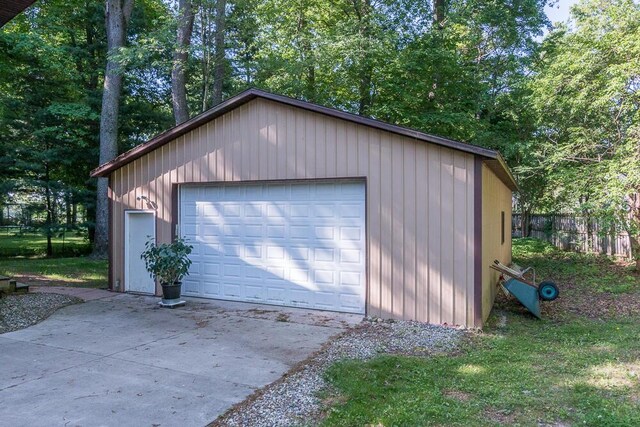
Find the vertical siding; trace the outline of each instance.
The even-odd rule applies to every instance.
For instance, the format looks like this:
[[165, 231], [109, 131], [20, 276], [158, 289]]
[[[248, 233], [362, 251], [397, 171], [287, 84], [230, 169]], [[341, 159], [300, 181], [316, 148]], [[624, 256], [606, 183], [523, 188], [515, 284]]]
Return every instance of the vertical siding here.
[[[482, 320], [486, 320], [490, 313], [495, 298], [499, 273], [488, 267], [496, 259], [505, 264], [509, 264], [511, 260], [512, 248], [511, 236], [512, 192], [486, 165], [482, 165]], [[505, 243], [501, 239], [501, 214], [504, 210], [505, 216]]]
[[114, 259], [111, 280], [123, 280], [123, 209], [144, 208], [135, 198], [145, 194], [158, 204], [157, 237], [160, 242], [170, 241], [174, 232], [171, 228], [172, 184], [186, 182], [367, 177], [367, 314], [375, 316], [472, 326], [474, 317], [473, 306], [473, 184], [474, 156], [468, 154], [262, 99], [256, 99], [204, 125], [123, 167], [112, 174]]

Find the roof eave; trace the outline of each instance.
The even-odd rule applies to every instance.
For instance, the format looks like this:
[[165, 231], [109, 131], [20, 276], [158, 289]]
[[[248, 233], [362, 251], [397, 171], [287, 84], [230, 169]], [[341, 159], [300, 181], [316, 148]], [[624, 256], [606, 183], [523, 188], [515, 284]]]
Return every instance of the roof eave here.
[[36, 1], [34, 0], [14, 0], [10, 2], [1, 2], [0, 7], [0, 27], [2, 27], [9, 22], [16, 16], [30, 6]]
[[237, 107], [257, 97], [253, 89], [249, 89], [234, 97], [230, 98], [214, 107], [187, 121], [182, 123], [159, 134], [150, 140], [127, 151], [91, 171], [90, 177], [105, 177], [115, 170], [138, 158], [164, 144], [183, 135], [205, 123], [232, 110]]
[[288, 97], [267, 92], [252, 88], [224, 101], [211, 109], [183, 123], [160, 134], [148, 141], [118, 156], [112, 160], [103, 164], [91, 172], [91, 177], [105, 177], [114, 171], [161, 146], [218, 117], [258, 97], [313, 112], [397, 134], [421, 141], [430, 143], [479, 156], [486, 161], [497, 162], [501, 171], [495, 171], [512, 190], [517, 190], [517, 185], [499, 152], [482, 147], [453, 140], [429, 134], [330, 108]]

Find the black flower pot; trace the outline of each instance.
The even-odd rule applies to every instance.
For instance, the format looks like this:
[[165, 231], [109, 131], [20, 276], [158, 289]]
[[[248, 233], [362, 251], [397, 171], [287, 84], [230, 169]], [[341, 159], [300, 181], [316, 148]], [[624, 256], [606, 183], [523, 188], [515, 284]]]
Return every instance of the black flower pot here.
[[163, 292], [163, 300], [172, 300], [179, 299], [181, 294], [181, 282], [176, 282], [173, 284], [167, 284], [163, 283], [161, 284]]

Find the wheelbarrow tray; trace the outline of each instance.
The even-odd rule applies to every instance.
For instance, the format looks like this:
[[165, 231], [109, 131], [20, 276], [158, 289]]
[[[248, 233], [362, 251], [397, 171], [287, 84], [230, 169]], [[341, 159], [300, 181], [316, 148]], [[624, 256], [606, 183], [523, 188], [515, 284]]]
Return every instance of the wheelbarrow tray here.
[[512, 295], [526, 308], [534, 315], [541, 320], [541, 314], [539, 297], [537, 288], [516, 278], [510, 278], [501, 285]]

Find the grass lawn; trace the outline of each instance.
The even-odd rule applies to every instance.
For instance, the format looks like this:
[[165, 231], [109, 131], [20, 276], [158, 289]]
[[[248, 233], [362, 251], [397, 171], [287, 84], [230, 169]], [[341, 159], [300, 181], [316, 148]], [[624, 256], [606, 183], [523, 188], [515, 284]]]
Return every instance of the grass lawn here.
[[544, 426], [588, 425], [595, 426], [640, 426], [640, 276], [625, 265], [606, 258], [562, 252], [544, 243], [528, 239], [514, 240], [514, 261], [524, 266], [535, 265], [539, 278], [556, 279], [562, 293], [557, 301], [542, 304], [544, 320], [538, 321], [511, 300], [500, 297], [484, 331], [474, 335], [458, 354], [423, 358], [399, 356], [382, 356], [367, 362], [344, 361], [335, 365], [326, 373], [333, 390], [328, 392], [325, 425], [419, 426], [426, 425], [455, 425], [478, 426], [505, 425]]
[[20, 282], [37, 285], [72, 286], [98, 288], [105, 288], [107, 284], [107, 278], [108, 264], [106, 260], [97, 260], [80, 257], [72, 258], [8, 258], [0, 259], [0, 275], [14, 277]]
[[[27, 257], [42, 256], [46, 255], [47, 241], [46, 236], [41, 233], [26, 233], [20, 234], [12, 232], [8, 233], [3, 229], [0, 233], [0, 257], [13, 257], [20, 256]], [[87, 239], [73, 231], [64, 232], [64, 237], [57, 233], [52, 239], [52, 243], [54, 256], [72, 256], [85, 255], [90, 252], [91, 247]]]

